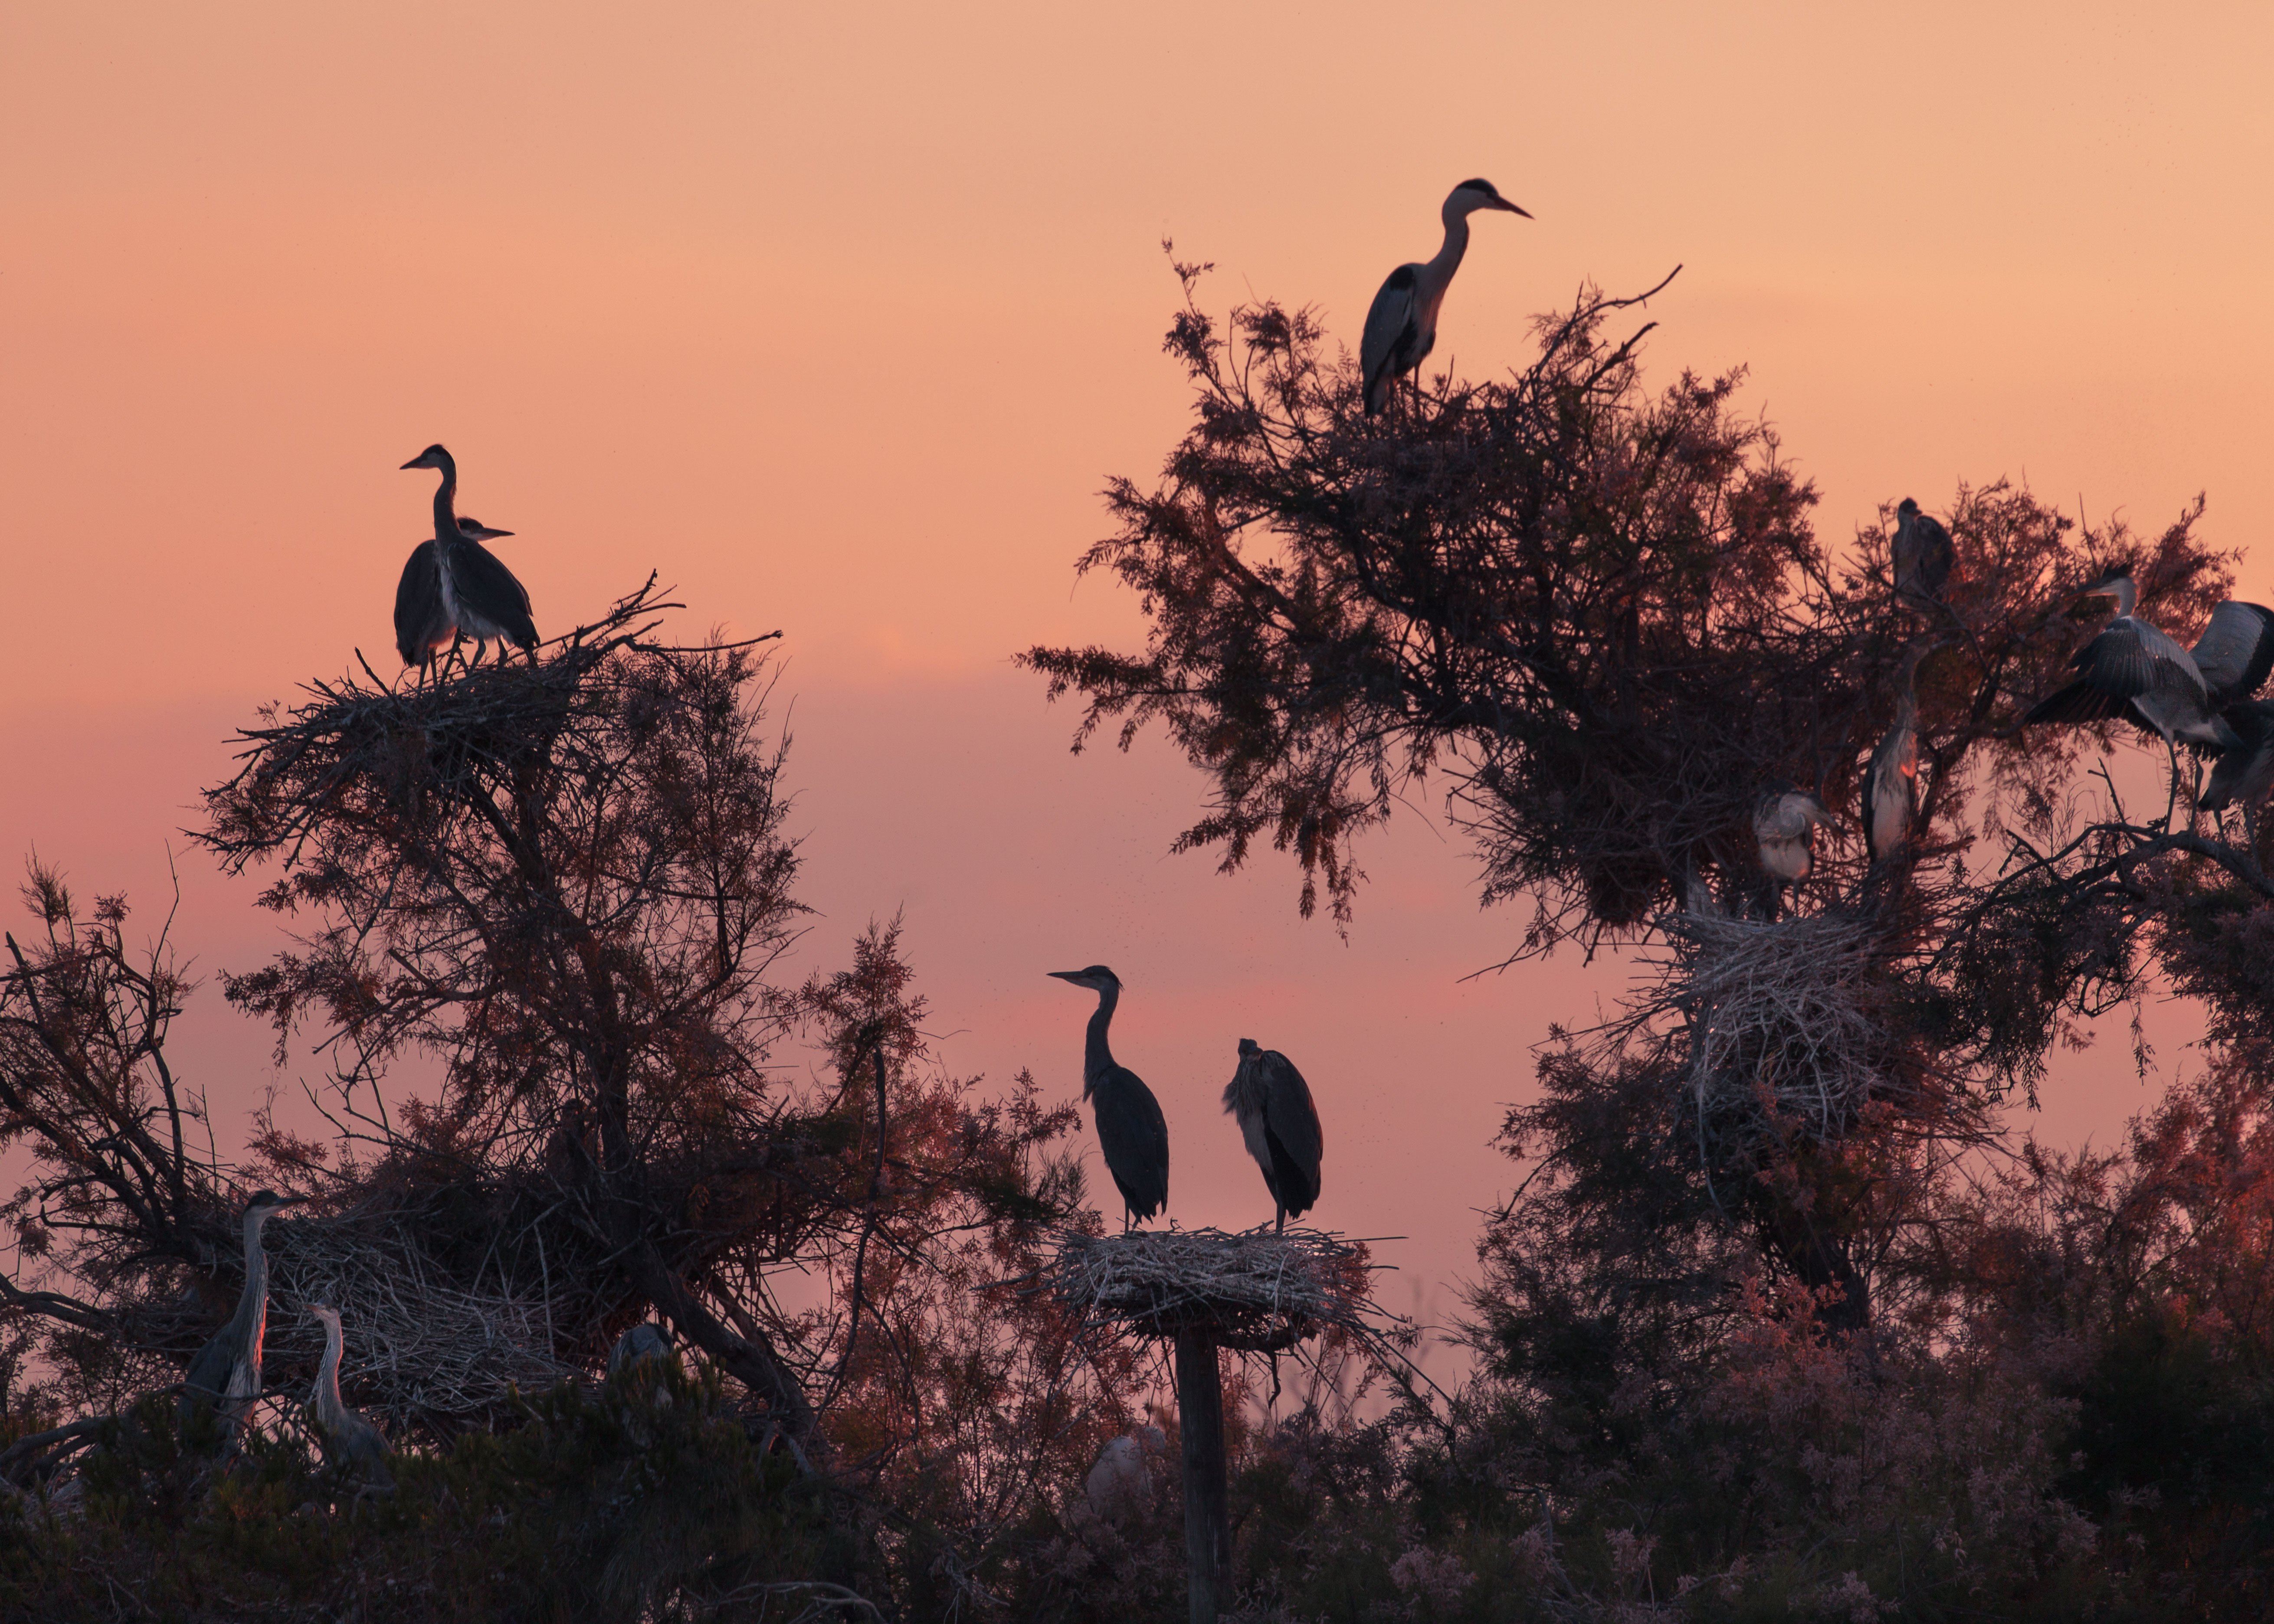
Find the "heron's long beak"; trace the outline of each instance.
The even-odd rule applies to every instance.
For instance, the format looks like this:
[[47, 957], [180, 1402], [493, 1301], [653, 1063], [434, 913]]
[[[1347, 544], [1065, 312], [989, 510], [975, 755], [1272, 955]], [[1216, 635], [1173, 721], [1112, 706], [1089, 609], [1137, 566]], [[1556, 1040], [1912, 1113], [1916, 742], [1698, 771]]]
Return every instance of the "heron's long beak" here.
[[401, 470], [408, 470], [431, 467], [423, 454], [419, 456], [400, 465]]
[[1517, 206], [1504, 199], [1500, 199], [1497, 207], [1528, 219], [1533, 218], [1527, 211]]
[[1079, 983], [1084, 973], [1078, 972], [1050, 972], [1046, 974], [1054, 978]]

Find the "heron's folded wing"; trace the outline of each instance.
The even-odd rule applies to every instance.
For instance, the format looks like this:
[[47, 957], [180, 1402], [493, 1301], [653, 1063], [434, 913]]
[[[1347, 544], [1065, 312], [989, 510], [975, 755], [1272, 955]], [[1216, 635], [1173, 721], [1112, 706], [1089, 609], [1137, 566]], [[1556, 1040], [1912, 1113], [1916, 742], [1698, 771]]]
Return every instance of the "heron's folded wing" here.
[[1369, 310], [1364, 328], [1360, 353], [1365, 390], [1369, 397], [1399, 349], [1399, 341], [1413, 323], [1416, 308], [1416, 268], [1409, 263], [1392, 272], [1377, 293]]
[[464, 540], [453, 555], [454, 584], [461, 599], [479, 615], [505, 629], [516, 643], [527, 648], [537, 642], [528, 593], [505, 564], [477, 542]]
[[1275, 1049], [1265, 1053], [1268, 1125], [1289, 1153], [1306, 1168], [1316, 1169], [1323, 1154], [1322, 1129], [1307, 1085], [1294, 1064]]
[[405, 665], [418, 664], [451, 630], [442, 598], [434, 545], [432, 539], [420, 543], [407, 560], [398, 584], [394, 615], [397, 650]]
[[2274, 612], [2257, 605], [2225, 599], [2215, 607], [2206, 628], [2191, 653], [2205, 687], [2216, 704], [2251, 697], [2274, 671]]

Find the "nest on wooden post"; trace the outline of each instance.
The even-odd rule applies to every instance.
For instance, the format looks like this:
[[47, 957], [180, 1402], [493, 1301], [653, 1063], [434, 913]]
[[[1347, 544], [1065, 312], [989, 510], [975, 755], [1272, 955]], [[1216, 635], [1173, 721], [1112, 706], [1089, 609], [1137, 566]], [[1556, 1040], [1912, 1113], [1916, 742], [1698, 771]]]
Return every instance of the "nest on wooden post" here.
[[1260, 1228], [1235, 1234], [1214, 1229], [1144, 1230], [1100, 1237], [1069, 1232], [1058, 1237], [1052, 1259], [1040, 1272], [1037, 1282], [1070, 1307], [1097, 1320], [1118, 1322], [1141, 1335], [1166, 1338], [1199, 1331], [1220, 1347], [1256, 1353], [1283, 1352], [1319, 1334], [1339, 1331], [1368, 1344], [1382, 1342], [1403, 1325], [1374, 1304], [1367, 1289], [1371, 1269], [1366, 1245], [1314, 1229]]

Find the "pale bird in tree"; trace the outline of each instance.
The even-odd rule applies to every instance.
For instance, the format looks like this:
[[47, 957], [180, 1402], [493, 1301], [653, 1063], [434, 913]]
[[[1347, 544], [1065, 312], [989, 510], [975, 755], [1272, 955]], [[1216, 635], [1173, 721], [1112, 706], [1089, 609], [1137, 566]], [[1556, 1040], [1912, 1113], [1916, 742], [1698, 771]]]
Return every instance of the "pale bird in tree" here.
[[[431, 539], [420, 543], [407, 560], [399, 582], [395, 611], [396, 646], [404, 664], [426, 667], [440, 650], [456, 642], [460, 632], [449, 601], [445, 598], [436, 544]], [[470, 515], [458, 515], [456, 521], [461, 538], [477, 544], [513, 535], [510, 531], [486, 527]]]
[[1085, 1495], [1093, 1512], [1108, 1522], [1120, 1523], [1141, 1515], [1153, 1502], [1153, 1476], [1148, 1459], [1165, 1457], [1167, 1442], [1163, 1431], [1156, 1426], [1144, 1424], [1106, 1443], [1085, 1480]]
[[1758, 858], [1763, 870], [1781, 884], [1796, 884], [1807, 878], [1813, 867], [1813, 828], [1831, 822], [1831, 815], [1815, 795], [1781, 785], [1772, 786], [1758, 802], [1753, 825]]
[[643, 1321], [633, 1326], [620, 1336], [611, 1350], [607, 1362], [607, 1373], [612, 1377], [629, 1368], [649, 1363], [667, 1360], [671, 1351], [670, 1337], [662, 1327], [652, 1322]]
[[261, 1368], [267, 1297], [268, 1269], [261, 1239], [262, 1226], [276, 1213], [301, 1201], [263, 1190], [251, 1196], [242, 1214], [245, 1281], [232, 1319], [194, 1357], [188, 1366], [177, 1410], [186, 1422], [202, 1404], [216, 1410], [226, 1437], [233, 1440], [261, 1394]]
[[1948, 530], [1938, 521], [1920, 510], [1915, 500], [1906, 496], [1898, 506], [1898, 526], [1891, 551], [1896, 593], [1923, 608], [1939, 601], [1954, 562], [1954, 549]]
[[1125, 1202], [1125, 1231], [1133, 1219], [1150, 1219], [1166, 1207], [1169, 1176], [1169, 1147], [1164, 1116], [1152, 1092], [1136, 1074], [1114, 1062], [1108, 1043], [1108, 1029], [1123, 986], [1109, 967], [1096, 964], [1080, 971], [1048, 973], [1052, 976], [1098, 993], [1099, 1003], [1088, 1025], [1085, 1047], [1083, 1099], [1092, 1104], [1098, 1137], [1107, 1169]]
[[1864, 792], [1864, 821], [1867, 850], [1873, 864], [1884, 862], [1909, 838], [1916, 806], [1916, 783], [1917, 768], [1916, 696], [1907, 684], [1898, 701], [1895, 717], [1875, 752], [1867, 771]]
[[[482, 545], [483, 540], [511, 533], [477, 527], [469, 533], [454, 512], [458, 475], [453, 457], [443, 446], [435, 443], [403, 466], [404, 470], [432, 469], [442, 473], [433, 500], [434, 533], [432, 558], [443, 616], [456, 633], [480, 642], [510, 643], [533, 656], [538, 641], [528, 594], [508, 568]], [[405, 654], [406, 663], [418, 663], [404, 628], [404, 591], [416, 589], [412, 577], [419, 568], [416, 552], [397, 590], [398, 651]], [[412, 630], [423, 631], [440, 623], [430, 613], [412, 613]]]
[[310, 1304], [307, 1311], [325, 1326], [326, 1347], [311, 1401], [327, 1463], [336, 1470], [360, 1473], [375, 1486], [393, 1487], [386, 1465], [387, 1446], [380, 1431], [360, 1412], [343, 1404], [337, 1377], [344, 1347], [340, 1311], [325, 1304]]
[[2237, 736], [2238, 743], [2221, 751], [2197, 804], [2203, 810], [2217, 811], [2236, 802], [2249, 809], [2265, 798], [2274, 785], [2274, 701], [2249, 700], [2228, 707], [2222, 716]]
[[1434, 346], [1439, 312], [1450, 282], [1470, 242], [1469, 214], [1480, 210], [1500, 210], [1531, 218], [1526, 211], [1502, 198], [1489, 181], [1471, 178], [1454, 188], [1441, 209], [1445, 235], [1439, 252], [1430, 261], [1404, 264], [1392, 272], [1375, 296], [1366, 320], [1360, 351], [1365, 411], [1377, 416], [1385, 407], [1398, 379], [1416, 372]]
[[1306, 1083], [1293, 1064], [1279, 1051], [1261, 1049], [1252, 1039], [1240, 1039], [1236, 1072], [1222, 1096], [1225, 1111], [1236, 1116], [1247, 1150], [1257, 1163], [1276, 1207], [1276, 1228], [1282, 1231], [1290, 1214], [1299, 1218], [1318, 1202], [1323, 1142], [1321, 1125]]
[[2083, 595], [2113, 598], [2117, 616], [2071, 659], [2078, 679], [2039, 702], [2023, 718], [2025, 723], [2083, 723], [2120, 718], [2162, 737], [2169, 747], [2183, 743], [2223, 751], [2240, 742], [2219, 712], [2254, 694], [2274, 665], [2274, 611], [2231, 600], [2219, 603], [2192, 652], [2134, 613], [2137, 589], [2128, 572], [2119, 569], [2085, 590]]

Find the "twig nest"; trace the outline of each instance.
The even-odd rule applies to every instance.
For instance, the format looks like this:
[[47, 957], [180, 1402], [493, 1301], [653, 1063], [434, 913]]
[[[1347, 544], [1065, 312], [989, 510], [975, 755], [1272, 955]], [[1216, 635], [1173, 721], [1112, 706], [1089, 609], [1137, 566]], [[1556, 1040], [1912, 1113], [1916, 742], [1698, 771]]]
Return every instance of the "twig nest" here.
[[1207, 1228], [1133, 1232], [1100, 1237], [1068, 1232], [1058, 1237], [1054, 1256], [1040, 1274], [1041, 1282], [1073, 1309], [1126, 1324], [1141, 1335], [1167, 1338], [1189, 1330], [1205, 1331], [1219, 1346], [1254, 1352], [1283, 1351], [1322, 1331], [1339, 1329], [1367, 1337], [1379, 1315], [1366, 1291], [1369, 1268], [1365, 1246], [1311, 1229], [1262, 1229], [1236, 1233]]

